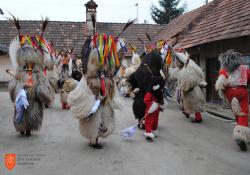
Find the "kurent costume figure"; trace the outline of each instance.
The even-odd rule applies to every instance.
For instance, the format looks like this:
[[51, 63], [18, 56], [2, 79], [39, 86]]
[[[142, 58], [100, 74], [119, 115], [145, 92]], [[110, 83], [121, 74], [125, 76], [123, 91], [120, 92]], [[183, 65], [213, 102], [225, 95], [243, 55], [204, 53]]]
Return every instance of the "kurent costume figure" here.
[[[114, 40], [113, 36], [107, 36], [104, 34], [97, 37], [99, 41], [99, 49], [96, 47], [92, 48], [91, 45], [90, 38], [87, 39], [84, 45], [83, 50], [83, 61], [82, 59], [83, 67], [83, 71], [85, 75], [82, 78], [76, 89], [69, 94], [69, 103], [71, 106], [71, 110], [75, 118], [79, 119], [79, 126], [81, 135], [89, 140], [89, 146], [99, 150], [102, 146], [98, 141], [99, 138], [105, 138], [113, 133], [115, 126], [115, 117], [114, 110], [117, 106], [117, 103], [115, 95], [117, 90], [115, 82], [113, 79], [115, 67], [119, 68], [120, 61], [117, 56], [117, 51], [119, 51], [120, 43], [118, 40]], [[103, 40], [106, 40], [105, 43], [109, 42], [111, 46], [103, 45]], [[94, 44], [95, 42], [93, 38], [92, 44]]]
[[73, 69], [72, 70], [73, 52], [73, 47], [70, 51], [66, 49], [66, 51], [61, 53], [59, 58], [61, 62], [60, 67], [61, 71], [59, 80], [57, 81], [57, 85], [59, 89], [60, 93], [60, 100], [62, 105], [62, 109], [66, 109], [66, 110], [70, 109], [70, 105], [68, 103], [68, 94], [75, 89], [78, 83], [78, 80], [76, 80], [73, 78], [71, 78]]
[[50, 103], [47, 105], [46, 103], [45, 107], [51, 107], [55, 99], [55, 91], [58, 90], [58, 86], [57, 83], [59, 79], [59, 76], [57, 72], [56, 71], [56, 67], [55, 65], [56, 61], [56, 57], [55, 53], [53, 49], [53, 45], [51, 43], [47, 45], [51, 48], [50, 49], [49, 52], [51, 53], [49, 59], [44, 61], [43, 70], [44, 68], [44, 74], [46, 77], [50, 85], [50, 92], [52, 99]]
[[62, 106], [62, 110], [63, 109], [69, 110], [70, 108], [70, 106], [68, 102], [68, 97], [69, 93], [75, 89], [79, 82], [76, 80], [72, 78], [65, 77], [64, 79], [59, 79], [57, 83], [58, 87], [60, 90], [59, 89], [60, 95], [60, 101]]
[[190, 117], [192, 122], [196, 122], [197, 123], [202, 121], [202, 117], [201, 112], [203, 112], [205, 108], [205, 97], [202, 88], [204, 88], [207, 84], [204, 80], [204, 78], [202, 70], [194, 61], [189, 58], [187, 54], [179, 52], [175, 52], [176, 58], [176, 65], [177, 67], [176, 71], [169, 72], [173, 75], [170, 75], [172, 78], [177, 80], [176, 96], [178, 101], [181, 103], [183, 112], [188, 118]]
[[121, 94], [125, 96], [126, 97], [133, 97], [135, 96], [133, 92], [132, 90], [131, 92], [131, 87], [130, 87], [131, 85], [126, 81], [132, 73], [133, 73], [137, 70], [141, 63], [141, 62], [140, 58], [138, 54], [133, 53], [133, 56], [132, 57], [130, 66], [126, 68], [122, 79], [121, 82], [121, 89], [120, 87]]
[[136, 120], [137, 118], [139, 123], [138, 127], [142, 129], [144, 128], [144, 123], [140, 122], [143, 117], [145, 116], [146, 106], [144, 102], [144, 97], [147, 92], [149, 85], [150, 82], [152, 82], [152, 78], [155, 77], [161, 77], [161, 73], [160, 72], [162, 68], [162, 60], [160, 52], [156, 51], [152, 51], [152, 52], [145, 56], [146, 57], [137, 70], [132, 74], [130, 76], [127, 80], [130, 84], [135, 94], [133, 105], [133, 110]]
[[13, 16], [13, 21], [17, 27], [19, 35], [14, 39], [11, 42], [9, 49], [9, 54], [13, 65], [16, 69], [16, 72], [14, 76], [14, 79], [9, 82], [9, 91], [11, 100], [14, 104], [15, 113], [14, 114], [14, 125], [17, 131], [22, 134], [26, 134], [26, 136], [30, 136], [32, 131], [36, 131], [41, 129], [44, 110], [44, 105], [51, 103], [50, 87], [49, 83], [44, 74], [43, 67], [45, 60], [50, 60], [49, 50], [48, 46], [45, 41], [42, 37], [48, 21], [44, 20], [42, 34], [37, 36], [23, 35], [20, 32], [21, 26], [20, 28], [19, 21]]
[[61, 69], [61, 75], [63, 79], [64, 79], [70, 76], [72, 72], [72, 59], [70, 54], [72, 54], [68, 51], [67, 51], [62, 55], [61, 66], [62, 66]]
[[76, 80], [79, 81], [81, 80], [83, 74], [82, 73], [82, 64], [81, 60], [76, 58], [77, 59], [72, 60], [72, 72], [71, 77]]
[[250, 71], [247, 66], [242, 64], [243, 62], [241, 59], [241, 54], [238, 53], [232, 50], [226, 51], [228, 52], [223, 53], [219, 56], [219, 60], [221, 65], [221, 68], [218, 79], [216, 83], [216, 90], [218, 90], [221, 97], [226, 97], [231, 106], [231, 108], [236, 118], [237, 123], [234, 129], [233, 133], [233, 137], [236, 142], [242, 151], [247, 151], [247, 144], [250, 140], [250, 129], [248, 126], [248, 119], [249, 109], [248, 105], [249, 101], [249, 96], [247, 88], [250, 78]]

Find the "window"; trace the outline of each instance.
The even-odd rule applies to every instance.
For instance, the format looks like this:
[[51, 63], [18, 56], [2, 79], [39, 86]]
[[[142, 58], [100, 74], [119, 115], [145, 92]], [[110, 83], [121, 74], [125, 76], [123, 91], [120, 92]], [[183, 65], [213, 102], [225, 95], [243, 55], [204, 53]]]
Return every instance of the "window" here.
[[250, 56], [242, 56], [242, 57], [244, 64], [248, 66], [249, 68], [250, 66]]

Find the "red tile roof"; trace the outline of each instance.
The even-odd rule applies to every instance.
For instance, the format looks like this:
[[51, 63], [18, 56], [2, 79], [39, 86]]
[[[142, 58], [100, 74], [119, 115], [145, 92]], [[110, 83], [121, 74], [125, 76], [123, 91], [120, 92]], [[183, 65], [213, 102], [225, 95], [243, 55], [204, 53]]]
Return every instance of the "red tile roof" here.
[[187, 13], [185, 13], [177, 17], [171, 21], [163, 27], [160, 33], [155, 36], [154, 41], [156, 41], [162, 39], [166, 40], [170, 39], [178, 34], [183, 31], [190, 27], [191, 23], [195, 20], [209, 7], [211, 3], [208, 4], [201, 7], [191, 11]]
[[[78, 56], [81, 52], [81, 48], [86, 38], [85, 34], [85, 22], [76, 22], [54, 21], [50, 21], [44, 34], [44, 38], [45, 38], [49, 41], [53, 41], [56, 49], [62, 49], [65, 44], [67, 48], [75, 47], [75, 51]], [[143, 47], [142, 42], [141, 44], [137, 38], [139, 37], [143, 40], [147, 41], [145, 34], [147, 31], [152, 37], [163, 27], [159, 25], [147, 24], [133, 24], [120, 36], [123, 37], [132, 44], [136, 46], [138, 51]], [[0, 23], [0, 44], [8, 46], [11, 40], [17, 35], [17, 31], [14, 25], [9, 21], [3, 21], [3, 19]], [[119, 34], [123, 27], [124, 27], [125, 23], [97, 23], [97, 32], [100, 33], [115, 34]], [[21, 28], [23, 34], [39, 34], [41, 30], [42, 26], [42, 21], [20, 21]]]
[[199, 23], [194, 24], [191, 29], [183, 33], [183, 39], [179, 40], [178, 42], [182, 47], [187, 48], [193, 47], [199, 45], [215, 41], [220, 40], [238, 37], [250, 35], [250, 1], [242, 0], [214, 0], [214, 7], [206, 11], [205, 15], [203, 15]]

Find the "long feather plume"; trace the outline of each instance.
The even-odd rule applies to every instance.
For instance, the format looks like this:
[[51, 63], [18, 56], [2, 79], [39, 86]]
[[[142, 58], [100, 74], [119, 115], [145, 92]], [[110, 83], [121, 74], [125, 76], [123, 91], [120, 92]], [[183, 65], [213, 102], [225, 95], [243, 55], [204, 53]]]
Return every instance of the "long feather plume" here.
[[144, 41], [139, 37], [136, 38], [144, 45]]
[[136, 49], [129, 41], [128, 43], [130, 48], [133, 54], [134, 52], [135, 54]]
[[121, 32], [118, 36], [118, 37], [131, 25], [137, 20], [135, 19], [131, 21], [129, 20], [124, 27]]
[[91, 43], [91, 39], [92, 38], [88, 37], [85, 42], [82, 48], [81, 57], [82, 64], [83, 74], [86, 74], [87, 72], [87, 65], [89, 57], [89, 56], [91, 49], [90, 45]]
[[9, 12], [9, 14], [13, 17], [11, 18], [6, 18], [9, 20], [15, 25], [18, 31], [19, 37], [20, 35], [20, 30], [21, 28], [19, 19], [17, 18]]
[[96, 24], [96, 15], [94, 14], [92, 14], [91, 17], [93, 27], [95, 30]]
[[42, 19], [43, 23], [42, 26], [42, 30], [41, 37], [42, 37], [47, 26], [48, 25], [49, 19], [48, 17], [45, 17], [45, 20]]
[[70, 50], [71, 55], [72, 54], [74, 50], [74, 48], [73, 46]]
[[146, 36], [150, 42], [151, 41], [152, 41], [150, 36], [146, 31]]
[[70, 52], [67, 47], [65, 42], [63, 45], [63, 47], [65, 51], [70, 53]]

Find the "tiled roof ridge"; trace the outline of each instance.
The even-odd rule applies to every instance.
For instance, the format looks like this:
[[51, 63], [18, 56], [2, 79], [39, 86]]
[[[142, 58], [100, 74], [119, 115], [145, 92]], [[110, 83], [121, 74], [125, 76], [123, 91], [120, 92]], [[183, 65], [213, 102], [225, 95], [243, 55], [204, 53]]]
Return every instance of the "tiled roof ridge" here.
[[[201, 22], [201, 21], [205, 16], [211, 12], [211, 10], [217, 6], [221, 0], [214, 0], [209, 3], [205, 5], [200, 7], [201, 8], [205, 6], [206, 6], [202, 12], [188, 25], [183, 30], [174, 36], [180, 35], [181, 36], [183, 36], [184, 35], [192, 29], [192, 27], [193, 27], [197, 24]], [[197, 10], [196, 8], [195, 10]], [[190, 12], [192, 12], [191, 10]]]
[[[164, 25], [156, 24], [142, 23], [133, 23], [133, 25], [147, 25], [158, 26], [162, 26]], [[108, 24], [106, 23], [111, 24], [125, 24], [127, 23], [115, 22], [96, 22], [98, 23], [102, 24], [100, 23]]]
[[[63, 22], [67, 23], [65, 22], [70, 23], [85, 23], [85, 21], [65, 21], [53, 20], [49, 20], [49, 22]], [[42, 20], [18, 20], [21, 22], [42, 22]], [[4, 22], [9, 21], [10, 22], [12, 21], [6, 20], [0, 20], [0, 22]]]
[[[49, 22], [56, 22], [61, 23], [59, 22], [64, 23], [86, 23], [86, 21], [65, 21], [53, 20], [49, 20]], [[138, 25], [153, 26], [162, 26], [164, 25], [157, 24], [141, 23], [135, 23], [132, 25]], [[124, 25], [127, 23], [117, 22], [98, 22], [96, 23], [103, 24], [124, 24]], [[42, 20], [20, 20], [20, 22], [42, 22]], [[5, 22], [10, 20], [0, 20], [0, 22]]]

